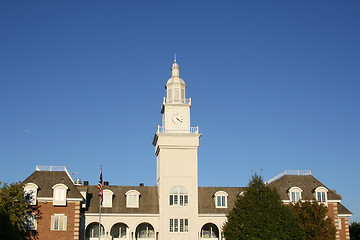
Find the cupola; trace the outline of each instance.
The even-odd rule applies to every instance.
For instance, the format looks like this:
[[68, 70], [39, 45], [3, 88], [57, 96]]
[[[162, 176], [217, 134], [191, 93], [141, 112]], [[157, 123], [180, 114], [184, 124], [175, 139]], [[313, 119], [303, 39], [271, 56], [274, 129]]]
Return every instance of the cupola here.
[[179, 73], [180, 68], [178, 62], [177, 64], [176, 59], [174, 59], [174, 63], [172, 65], [171, 69], [172, 73], [172, 77], [168, 80], [166, 86], [165, 86], [167, 93], [167, 97], [166, 102], [169, 103], [185, 103], [185, 91], [186, 85], [183, 79], [180, 78]]

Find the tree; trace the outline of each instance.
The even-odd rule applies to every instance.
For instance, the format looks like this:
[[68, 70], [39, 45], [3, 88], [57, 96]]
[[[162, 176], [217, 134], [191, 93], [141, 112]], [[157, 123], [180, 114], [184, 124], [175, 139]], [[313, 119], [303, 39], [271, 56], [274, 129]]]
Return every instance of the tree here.
[[24, 195], [23, 185], [20, 183], [13, 183], [9, 185], [5, 183], [1, 186], [0, 191], [0, 239], [9, 239], [13, 240], [24, 239], [36, 239], [37, 233], [36, 231], [27, 231], [27, 230], [32, 222], [31, 219], [32, 216], [39, 215], [39, 211], [36, 206], [32, 206], [25, 200]]
[[353, 240], [360, 240], [360, 222], [352, 222], [349, 227], [350, 235], [350, 239]]
[[320, 204], [316, 201], [309, 202], [311, 201], [300, 202], [300, 201], [293, 205], [289, 205], [290, 208], [292, 208], [296, 215], [299, 223], [304, 230], [305, 236], [304, 240], [334, 240], [336, 235], [336, 229], [333, 223], [332, 219], [327, 217], [326, 214], [328, 210], [324, 204]]
[[292, 240], [303, 239], [303, 231], [296, 219], [296, 216], [290, 208], [283, 205], [279, 195], [276, 190], [266, 185], [263, 181], [261, 177], [255, 174], [250, 181], [246, 190], [243, 195], [238, 197], [234, 207], [228, 214], [227, 217], [228, 221], [223, 228], [224, 234], [226, 239], [236, 240], [245, 239], [265, 239], [269, 240], [292, 239]]

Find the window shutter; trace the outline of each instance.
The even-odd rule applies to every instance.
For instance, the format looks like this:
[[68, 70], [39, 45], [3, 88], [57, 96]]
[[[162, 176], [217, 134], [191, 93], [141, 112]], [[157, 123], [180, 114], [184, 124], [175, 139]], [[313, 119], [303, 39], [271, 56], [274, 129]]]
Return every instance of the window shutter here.
[[65, 216], [67, 215], [63, 216], [63, 230], [65, 230], [66, 232], [67, 228], [67, 216]]
[[53, 230], [54, 230], [54, 217], [56, 216], [52, 215], [51, 218], [51, 224], [50, 229]]

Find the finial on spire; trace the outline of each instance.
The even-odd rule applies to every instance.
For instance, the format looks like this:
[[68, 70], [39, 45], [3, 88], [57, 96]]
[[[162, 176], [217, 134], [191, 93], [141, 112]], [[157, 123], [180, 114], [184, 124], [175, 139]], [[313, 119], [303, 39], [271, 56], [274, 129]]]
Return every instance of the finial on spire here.
[[176, 51], [174, 54], [174, 62], [176, 62]]

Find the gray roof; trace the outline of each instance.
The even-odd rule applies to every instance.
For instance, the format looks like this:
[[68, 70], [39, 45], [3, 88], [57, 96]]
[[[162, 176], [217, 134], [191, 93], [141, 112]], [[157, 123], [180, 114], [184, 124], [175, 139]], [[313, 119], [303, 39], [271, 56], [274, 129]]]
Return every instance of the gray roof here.
[[[243, 187], [199, 187], [198, 190], [198, 196], [199, 214], [225, 214], [234, 207], [234, 204], [239, 194], [247, 188]], [[214, 194], [219, 191], [223, 191], [227, 193], [228, 195], [228, 208], [216, 208], [215, 204], [214, 195]]]
[[[159, 214], [158, 192], [157, 187], [151, 186], [104, 186], [104, 190], [107, 189], [111, 190], [114, 194], [112, 208], [102, 208], [102, 213], [115, 213], [138, 214]], [[97, 185], [90, 185], [88, 186], [80, 186], [78, 187], [80, 191], [87, 191], [87, 213], [99, 213], [99, 198]], [[126, 208], [126, 198], [125, 193], [130, 190], [135, 190], [140, 192], [139, 208]]]
[[338, 203], [338, 214], [352, 214], [352, 212], [351, 212], [345, 207], [340, 203]]
[[315, 200], [314, 190], [318, 187], [324, 187], [329, 189], [328, 196], [328, 200], [341, 200], [341, 196], [334, 191], [328, 188], [314, 177], [311, 175], [286, 175], [282, 177], [269, 184], [269, 186], [276, 188], [282, 200], [289, 200], [288, 191], [291, 187], [298, 187], [303, 190], [302, 195], [302, 200]]
[[83, 198], [76, 186], [75, 186], [73, 182], [65, 171], [36, 171], [33, 173], [27, 178], [23, 181], [24, 184], [29, 183], [33, 183], [37, 185], [39, 187], [37, 195], [39, 197], [53, 197], [53, 191], [52, 187], [57, 184], [61, 183], [67, 186], [68, 188], [67, 197], [70, 198]]

